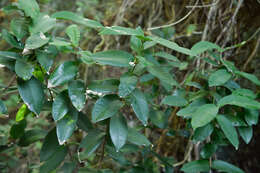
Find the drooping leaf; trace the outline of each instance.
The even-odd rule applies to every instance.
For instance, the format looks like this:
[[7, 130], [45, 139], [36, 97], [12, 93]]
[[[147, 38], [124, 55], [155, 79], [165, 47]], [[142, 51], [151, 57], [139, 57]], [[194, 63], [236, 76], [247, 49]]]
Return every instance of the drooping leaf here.
[[15, 71], [17, 75], [18, 76], [24, 80], [28, 80], [32, 77], [34, 69], [33, 65], [23, 60], [18, 59], [17, 61], [16, 59], [15, 67]]
[[196, 55], [206, 52], [204, 51], [207, 51], [215, 49], [219, 51], [223, 50], [217, 45], [213, 43], [206, 41], [199, 41], [201, 42], [197, 42], [196, 44], [192, 46], [191, 50], [195, 56]]
[[221, 160], [214, 160], [212, 163], [212, 168], [213, 168], [222, 172], [231, 173], [244, 173], [244, 171], [237, 167], [231, 164]]
[[79, 111], [81, 111], [84, 107], [86, 101], [86, 97], [85, 93], [86, 91], [85, 87], [84, 82], [77, 80], [76, 80], [69, 82], [68, 87], [68, 89], [69, 97], [74, 107]]
[[26, 81], [25, 81], [18, 79], [18, 90], [21, 97], [29, 109], [37, 115], [39, 115], [42, 109], [44, 101], [44, 93], [42, 85], [38, 80], [33, 77], [30, 80]]
[[29, 37], [28, 37], [25, 43], [25, 49], [35, 49], [40, 47], [48, 43], [49, 42], [49, 38], [48, 38], [47, 38], [42, 32], [33, 34]]
[[224, 106], [225, 105], [233, 105], [246, 108], [249, 109], [260, 109], [260, 103], [254, 100], [247, 97], [236, 95], [231, 94], [231, 95], [226, 96], [219, 100], [218, 105], [220, 107]]
[[34, 129], [26, 131], [22, 137], [20, 139], [18, 145], [21, 146], [27, 146], [39, 140], [44, 138], [46, 136], [46, 132], [42, 130], [37, 129]]
[[197, 109], [195, 113], [192, 115], [192, 119], [191, 123], [193, 128], [196, 129], [196, 128], [204, 126], [212, 121], [217, 115], [218, 111], [218, 107], [213, 104], [205, 104]]
[[66, 28], [66, 33], [69, 37], [72, 44], [73, 45], [76, 47], [78, 47], [80, 39], [80, 33], [79, 29], [77, 25], [70, 25], [70, 26]]
[[61, 119], [56, 123], [56, 131], [58, 139], [60, 145], [63, 145], [70, 137], [74, 131], [76, 127], [76, 123], [78, 118], [78, 113], [76, 109], [72, 108], [70, 108], [68, 113]]
[[85, 18], [76, 14], [72, 12], [66, 11], [62, 11], [54, 13], [51, 17], [54, 18], [59, 19], [70, 20], [77, 23], [81, 24], [87, 27], [94, 28], [99, 28], [103, 27], [99, 22]]
[[167, 96], [162, 100], [161, 104], [167, 104], [165, 105], [175, 106], [179, 107], [184, 106], [188, 104], [188, 101], [184, 98], [181, 96]]
[[257, 85], [260, 86], [260, 81], [255, 75], [244, 72], [238, 71], [236, 71], [236, 74], [241, 76], [247, 79]]
[[156, 55], [154, 56], [156, 56], [170, 60], [177, 61], [175, 62], [180, 62], [178, 58], [172, 55], [165, 52], [158, 52], [154, 54]]
[[38, 5], [36, 0], [18, 0], [18, 8], [24, 11], [27, 17], [28, 16], [29, 16], [34, 19], [39, 15], [40, 11], [40, 9]]
[[238, 149], [239, 142], [237, 132], [235, 128], [233, 127], [231, 122], [223, 115], [220, 115], [216, 117], [217, 121], [221, 128], [227, 138], [236, 149]]
[[17, 113], [16, 114], [16, 122], [22, 121], [27, 114], [28, 113], [28, 109], [26, 105], [27, 104], [23, 104], [19, 109]]
[[120, 67], [127, 67], [131, 66], [129, 64], [133, 59], [133, 55], [132, 55], [127, 52], [119, 50], [107, 50], [109, 51], [98, 52], [91, 55], [91, 58], [98, 63], [102, 65], [108, 65]]
[[202, 141], [206, 139], [207, 137], [211, 135], [214, 129], [214, 126], [210, 123], [206, 125], [198, 128], [196, 129], [195, 130], [193, 137], [194, 140], [197, 141]]
[[60, 93], [59, 94], [55, 99], [53, 102], [52, 107], [52, 116], [55, 122], [56, 121], [57, 121], [63, 118], [68, 112], [69, 111], [69, 107], [70, 101], [68, 96], [67, 91], [64, 91]]
[[162, 68], [161, 66], [148, 66], [147, 68], [148, 72], [152, 74], [154, 76], [160, 79], [161, 81], [166, 83], [172, 86], [177, 86], [179, 85], [175, 79], [173, 79], [172, 75], [163, 69]]
[[136, 89], [131, 93], [130, 98], [131, 105], [138, 119], [146, 126], [147, 124], [149, 112], [149, 109], [148, 104], [144, 95], [139, 89]]
[[123, 147], [126, 142], [127, 138], [128, 130], [126, 121], [123, 115], [116, 115], [112, 117], [111, 117], [110, 121], [109, 130], [110, 136], [113, 143], [117, 151], [118, 151]]
[[3, 102], [4, 101], [0, 100], [0, 115], [7, 114], [8, 112], [7, 113], [7, 108]]
[[108, 95], [103, 97], [99, 99], [98, 99], [93, 108], [92, 113], [92, 121], [95, 123], [99, 121], [101, 121], [108, 118], [113, 116], [118, 113], [119, 109], [123, 106], [123, 104], [118, 98], [113, 95]]
[[245, 114], [245, 119], [247, 123], [249, 126], [256, 125], [258, 122], [259, 115], [259, 111], [255, 109], [246, 109]]
[[208, 172], [210, 169], [209, 161], [207, 160], [197, 160], [195, 161], [189, 162], [183, 165], [181, 169], [181, 171], [185, 172], [186, 173], [191, 173], [204, 172]]
[[40, 13], [34, 21], [33, 19], [33, 23], [32, 25], [29, 29], [30, 33], [32, 34], [41, 33], [45, 33], [52, 29], [56, 24], [56, 19], [54, 18], [52, 18], [48, 15], [44, 13]]
[[137, 28], [135, 29], [129, 28], [118, 26], [113, 26], [111, 27], [103, 27], [99, 34], [104, 35], [127, 35], [140, 36], [144, 36], [144, 34], [141, 28]]
[[206, 144], [205, 144], [200, 152], [200, 156], [204, 159], [209, 159], [216, 151], [218, 147], [215, 143], [208, 143]]
[[225, 84], [232, 76], [228, 71], [224, 69], [219, 69], [221, 70], [218, 70], [213, 73], [209, 76], [209, 78], [208, 82], [210, 87], [215, 86], [219, 86]]
[[68, 82], [73, 79], [76, 75], [78, 71], [77, 65], [76, 62], [72, 61], [66, 61], [58, 66], [50, 76], [49, 80], [48, 81], [48, 88], [55, 87], [59, 85], [61, 85], [67, 82]]
[[118, 93], [120, 97], [124, 97], [130, 94], [136, 87], [137, 81], [138, 83], [138, 78], [136, 76], [132, 76], [128, 74], [125, 74], [120, 77], [120, 84], [118, 90], [119, 88], [119, 93]]
[[151, 145], [150, 141], [142, 134], [137, 131], [136, 129], [132, 128], [128, 128], [128, 135], [127, 140], [132, 143], [139, 146], [147, 146]]
[[253, 131], [252, 127], [239, 127], [238, 130], [240, 135], [247, 145], [249, 142], [250, 142], [253, 136]]
[[68, 153], [68, 147], [66, 146], [62, 146], [58, 147], [55, 151], [55, 154], [52, 155], [51, 158], [44, 163], [40, 168], [40, 173], [49, 173], [56, 169], [64, 160], [66, 156]]
[[24, 19], [13, 19], [11, 22], [11, 29], [14, 34], [18, 40], [18, 41], [20, 40], [28, 33], [26, 23]]
[[23, 45], [19, 42], [16, 40], [16, 38], [5, 29], [3, 29], [2, 32], [2, 36], [5, 41], [12, 46], [19, 49], [23, 49]]

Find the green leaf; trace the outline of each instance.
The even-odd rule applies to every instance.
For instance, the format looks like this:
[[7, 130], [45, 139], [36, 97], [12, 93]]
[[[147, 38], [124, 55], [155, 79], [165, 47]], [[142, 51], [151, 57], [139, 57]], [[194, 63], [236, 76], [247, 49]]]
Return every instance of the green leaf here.
[[91, 122], [87, 116], [88, 115], [86, 115], [81, 112], [79, 112], [79, 114], [77, 124], [78, 128], [79, 128], [87, 132], [93, 129], [93, 126]]
[[2, 36], [5, 41], [12, 46], [19, 49], [23, 49], [23, 47], [21, 43], [16, 40], [16, 38], [5, 29], [3, 29], [2, 32]]
[[209, 172], [210, 168], [209, 161], [207, 160], [195, 160], [197, 161], [192, 161], [187, 163], [182, 166], [181, 171], [189, 173], [205, 172]]
[[138, 53], [140, 53], [143, 47], [142, 46], [142, 42], [139, 38], [135, 36], [131, 36], [130, 42], [130, 46], [132, 50]]
[[177, 61], [175, 62], [180, 62], [178, 58], [172, 55], [165, 52], [158, 52], [154, 54], [156, 55], [154, 56], [156, 56], [170, 60]]
[[193, 140], [198, 141], [204, 141], [207, 137], [211, 135], [214, 129], [214, 126], [210, 123], [206, 125], [198, 128], [197, 129], [196, 128], [193, 136]]
[[238, 75], [239, 75], [249, 80], [255, 84], [259, 86], [260, 86], [260, 81], [255, 75], [244, 72], [238, 71], [234, 72]]
[[100, 131], [96, 129], [89, 131], [86, 137], [82, 140], [79, 148], [81, 148], [85, 149], [82, 154], [86, 156], [87, 157], [88, 157], [99, 147], [103, 140], [105, 135], [105, 133]]
[[120, 67], [127, 67], [131, 66], [129, 64], [133, 59], [133, 55], [132, 55], [127, 52], [119, 50], [107, 50], [109, 51], [98, 52], [91, 55], [91, 58], [98, 63], [102, 65], [108, 65]]
[[19, 109], [17, 113], [16, 114], [16, 122], [22, 121], [24, 118], [28, 113], [28, 109], [26, 105], [27, 104], [23, 104]]
[[69, 112], [61, 119], [60, 120], [56, 122], [56, 131], [58, 139], [60, 145], [63, 145], [70, 137], [74, 131], [76, 127], [76, 123], [78, 118], [78, 112], [74, 108], [70, 108]]
[[73, 79], [76, 75], [78, 71], [78, 68], [76, 62], [72, 61], [66, 61], [58, 66], [50, 76], [49, 80], [48, 81], [48, 88], [55, 87], [63, 84], [68, 82]]
[[130, 98], [131, 105], [138, 119], [146, 126], [147, 124], [149, 112], [149, 109], [148, 104], [144, 95], [139, 89], [136, 89], [131, 93]]
[[48, 160], [54, 155], [55, 155], [57, 150], [61, 147], [64, 147], [59, 145], [56, 133], [56, 128], [53, 128], [46, 136], [43, 143], [42, 147], [40, 151], [40, 161], [44, 161]]
[[128, 135], [127, 140], [132, 143], [139, 146], [147, 146], [151, 145], [150, 141], [142, 134], [137, 131], [136, 129], [132, 128], [128, 128]]
[[177, 112], [177, 115], [180, 116], [187, 118], [192, 117], [193, 113], [196, 112], [197, 109], [203, 105], [207, 103], [206, 102], [204, 99], [198, 99], [196, 100], [195, 100], [190, 104], [186, 107], [181, 109]]
[[249, 126], [256, 125], [258, 122], [259, 115], [259, 111], [254, 109], [246, 109], [245, 115], [245, 119], [247, 123]]
[[249, 109], [260, 109], [260, 103], [254, 100], [247, 97], [235, 95], [231, 94], [231, 95], [226, 96], [219, 100], [218, 105], [220, 107], [221, 107], [225, 105], [233, 105], [246, 108]]
[[112, 117], [111, 117], [110, 121], [109, 130], [110, 136], [113, 143], [117, 151], [118, 151], [123, 147], [126, 142], [127, 138], [128, 130], [126, 121], [123, 115], [116, 115]]
[[27, 39], [25, 42], [25, 49], [35, 49], [41, 47], [49, 42], [49, 38], [48, 38], [41, 32], [42, 33], [37, 33], [33, 34], [29, 37]]
[[216, 116], [218, 112], [218, 107], [213, 104], [205, 104], [197, 109], [192, 116], [192, 120], [191, 123], [193, 128], [196, 129], [196, 128], [204, 126], [212, 121]]
[[51, 45], [58, 47], [67, 47], [71, 46], [71, 43], [69, 42], [65, 39], [58, 37], [59, 38], [54, 38], [53, 37], [52, 42], [48, 43]]
[[251, 140], [253, 136], [253, 131], [252, 127], [238, 127], [238, 130], [240, 135], [247, 145], [248, 143], [249, 145], [249, 143]]
[[111, 117], [118, 113], [119, 109], [123, 106], [123, 104], [116, 96], [112, 95], [108, 95], [103, 97], [99, 99], [98, 99], [93, 108], [92, 113], [92, 121], [95, 123]]
[[42, 85], [38, 80], [33, 77], [30, 80], [26, 81], [25, 81], [18, 79], [18, 90], [20, 95], [24, 102], [32, 112], [33, 112], [37, 115], [39, 115], [42, 109], [42, 108], [44, 101], [44, 93]]
[[206, 41], [199, 41], [201, 42], [197, 42], [196, 44], [192, 46], [191, 50], [195, 56], [196, 55], [206, 52], [204, 51], [206, 51], [215, 49], [219, 51], [222, 51], [222, 49], [217, 45], [213, 43]]
[[161, 104], [164, 104], [172, 106], [180, 107], [184, 106], [188, 104], [188, 101], [186, 99], [181, 96], [167, 96], [162, 100]]
[[74, 107], [79, 111], [81, 111], [84, 107], [86, 101], [86, 97], [85, 93], [86, 91], [85, 87], [84, 82], [77, 80], [76, 80], [69, 82], [68, 87], [68, 89], [69, 97]]
[[224, 69], [221, 69], [216, 71], [210, 75], [208, 80], [209, 86], [209, 87], [216, 86], [220, 86], [226, 83], [232, 76], [228, 71]]
[[244, 173], [244, 171], [237, 167], [231, 164], [221, 160], [214, 160], [212, 163], [212, 168], [216, 169], [222, 172], [231, 173]]
[[209, 143], [205, 144], [200, 152], [200, 156], [204, 159], [209, 159], [216, 151], [218, 147], [216, 144], [212, 143]]
[[5, 51], [0, 51], [0, 58], [5, 58], [15, 60], [23, 58], [19, 55], [19, 54], [15, 52]]
[[17, 124], [14, 124], [11, 128], [10, 132], [10, 136], [14, 139], [17, 139], [23, 136], [24, 134], [25, 129], [27, 124], [25, 119], [21, 121]]
[[80, 37], [80, 33], [79, 29], [77, 25], [70, 25], [70, 26], [66, 28], [66, 33], [69, 37], [72, 44], [73, 45], [76, 47], [80, 46], [79, 45]]
[[18, 8], [24, 11], [26, 16], [29, 16], [34, 19], [39, 15], [40, 11], [40, 9], [38, 5], [36, 0], [18, 0]]
[[61, 119], [68, 113], [69, 109], [70, 100], [69, 100], [68, 96], [67, 91], [64, 91], [60, 93], [59, 94], [55, 99], [52, 106], [52, 116], [55, 122], [56, 121], [57, 121]]
[[88, 90], [91, 90], [89, 91], [94, 92], [104, 94], [109, 94], [117, 92], [119, 83], [119, 80], [115, 79], [106, 79], [104, 80], [95, 80], [91, 81], [90, 85], [88, 85]]
[[184, 54], [187, 55], [191, 55], [192, 57], [193, 53], [191, 50], [190, 50], [186, 48], [182, 47], [181, 47], [177, 44], [174, 42], [172, 42], [168, 40], [158, 37], [150, 36], [148, 36], [148, 38], [155, 42], [168, 48]]
[[216, 117], [217, 121], [220, 126], [220, 127], [224, 133], [227, 138], [236, 149], [238, 149], [239, 142], [237, 132], [235, 128], [233, 127], [231, 122], [223, 115], [220, 115]]
[[54, 18], [59, 19], [70, 20], [77, 23], [81, 24], [87, 27], [94, 28], [99, 28], [103, 27], [99, 22], [85, 18], [76, 14], [72, 12], [66, 11], [62, 11], [54, 13], [51, 17]]
[[157, 127], [162, 129], [166, 128], [168, 124], [168, 120], [169, 116], [168, 116], [162, 111], [158, 111], [152, 110], [154, 111], [151, 111], [149, 116], [152, 123], [157, 126]]
[[17, 75], [18, 76], [24, 80], [28, 80], [32, 77], [34, 69], [33, 65], [23, 60], [19, 60], [21, 59], [17, 60], [16, 59], [15, 67], [15, 71]]
[[18, 41], [22, 40], [22, 39], [26, 34], [27, 36], [28, 31], [27, 33], [27, 26], [25, 20], [21, 19], [14, 19], [11, 21], [10, 28], [11, 26], [11, 30], [14, 34], [18, 40]]
[[75, 162], [65, 162], [61, 168], [60, 169], [62, 173], [73, 173], [75, 169], [76, 171], [77, 168], [77, 163]]
[[32, 25], [29, 29], [30, 33], [32, 34], [41, 33], [45, 33], [52, 29], [56, 24], [56, 19], [54, 18], [52, 18], [48, 15], [44, 13], [40, 13], [38, 17], [34, 20], [33, 19], [33, 23]]
[[134, 29], [130, 28], [123, 27], [119, 26], [113, 26], [111, 27], [103, 27], [99, 34], [102, 35], [127, 35], [140, 36], [144, 36], [144, 34], [141, 28]]
[[4, 115], [8, 114], [7, 109], [7, 108], [2, 100], [0, 100], [0, 115]]
[[53, 65], [53, 59], [50, 54], [49, 54], [45, 52], [37, 52], [37, 57], [36, 57], [38, 61], [41, 65], [46, 71], [48, 74], [50, 70], [52, 65]]
[[233, 95], [243, 96], [247, 97], [251, 99], [256, 99], [257, 96], [256, 95], [252, 90], [242, 88], [238, 88], [240, 89], [237, 89], [233, 91], [232, 92]]
[[145, 50], [150, 48], [156, 45], [157, 43], [154, 41], [148, 41], [144, 42], [144, 48]]
[[40, 173], [49, 173], [56, 169], [64, 160], [66, 156], [68, 153], [68, 147], [66, 146], [60, 146], [60, 147], [56, 149], [55, 154], [40, 167]]
[[172, 86], [177, 86], [179, 85], [176, 80], [173, 79], [172, 75], [163, 69], [162, 68], [161, 66], [148, 66], [147, 68], [148, 72], [152, 74], [154, 76], [158, 78], [163, 82]]
[[137, 81], [138, 83], [138, 78], [136, 76], [132, 76], [126, 73], [126, 74], [121, 75], [120, 78], [120, 84], [118, 90], [119, 88], [118, 95], [121, 97], [125, 97], [131, 93], [136, 87]]
[[46, 132], [42, 130], [34, 129], [33, 130], [29, 130], [24, 133], [24, 134], [20, 139], [18, 145], [21, 146], [27, 146], [35, 142], [44, 138], [46, 134]]

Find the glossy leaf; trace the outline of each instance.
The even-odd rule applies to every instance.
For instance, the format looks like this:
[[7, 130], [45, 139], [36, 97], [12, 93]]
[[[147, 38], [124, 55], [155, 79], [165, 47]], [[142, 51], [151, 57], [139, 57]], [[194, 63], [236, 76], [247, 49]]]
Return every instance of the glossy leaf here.
[[40, 14], [39, 15], [34, 21], [33, 19], [33, 23], [32, 25], [29, 29], [31, 33], [32, 34], [41, 33], [45, 33], [52, 29], [56, 24], [56, 20], [55, 18], [51, 18], [49, 15], [42, 13]]
[[127, 138], [128, 130], [126, 121], [123, 115], [116, 115], [112, 117], [111, 117], [110, 121], [109, 130], [110, 136], [113, 143], [117, 151], [118, 151], [123, 147], [126, 142]]
[[23, 49], [23, 47], [21, 43], [16, 40], [16, 38], [5, 29], [3, 29], [2, 32], [2, 38], [9, 44], [14, 47], [19, 49]]
[[92, 91], [93, 92], [104, 94], [109, 94], [117, 92], [119, 83], [119, 80], [115, 79], [107, 79], [103, 80], [95, 80], [91, 81], [91, 82], [88, 86], [88, 90]]
[[15, 67], [15, 71], [18, 77], [19, 76], [21, 78], [25, 80], [29, 80], [32, 77], [34, 69], [33, 65], [29, 63], [24, 61], [25, 60], [16, 60]]
[[19, 109], [17, 113], [16, 114], [16, 122], [22, 121], [27, 114], [28, 113], [28, 109], [26, 105], [27, 104], [23, 104]]
[[70, 61], [66, 61], [58, 66], [50, 76], [49, 80], [48, 81], [48, 88], [55, 87], [63, 84], [68, 82], [73, 79], [76, 75], [78, 71], [78, 68], [76, 62]]
[[249, 143], [251, 140], [253, 136], [253, 131], [252, 127], [239, 127], [238, 130], [240, 135], [247, 145], [248, 143], [249, 145]]
[[37, 52], [37, 59], [38, 61], [47, 73], [49, 73], [50, 70], [52, 65], [53, 65], [53, 59], [51, 55], [45, 52]]
[[132, 55], [127, 52], [119, 50], [107, 50], [109, 51], [98, 52], [94, 54], [91, 55], [91, 58], [98, 63], [102, 65], [108, 65], [120, 67], [127, 67], [131, 66], [129, 64], [133, 59], [133, 55]]
[[76, 80], [69, 82], [68, 87], [68, 89], [69, 97], [74, 107], [79, 111], [81, 111], [84, 107], [86, 101], [86, 97], [85, 93], [86, 91], [85, 86], [83, 82], [78, 80]]
[[245, 114], [245, 119], [247, 123], [249, 126], [256, 125], [258, 122], [259, 115], [259, 111], [254, 109], [246, 109]]
[[221, 160], [214, 160], [212, 163], [212, 168], [216, 169], [222, 172], [231, 173], [244, 173], [244, 171], [237, 167], [231, 164]]
[[130, 94], [136, 87], [137, 81], [138, 83], [138, 78], [136, 76], [132, 76], [128, 74], [125, 74], [120, 77], [120, 84], [118, 89], [119, 89], [118, 93], [120, 97], [124, 97]]
[[131, 105], [138, 119], [146, 126], [147, 124], [149, 112], [149, 109], [148, 104], [144, 95], [140, 90], [136, 89], [131, 93], [130, 98]]
[[0, 100], [0, 115], [4, 115], [8, 113], [7, 110], [7, 108], [2, 100]]
[[98, 99], [93, 108], [92, 113], [92, 121], [95, 123], [111, 117], [118, 113], [119, 109], [123, 106], [123, 104], [118, 98], [113, 95], [108, 95], [103, 97], [99, 99]]
[[40, 11], [39, 7], [36, 0], [18, 0], [18, 8], [22, 9], [25, 12], [26, 16], [30, 16], [31, 17], [34, 19], [35, 18], [39, 15]]
[[69, 106], [70, 102], [68, 95], [66, 91], [64, 91], [60, 93], [55, 99], [52, 106], [52, 116], [55, 122], [56, 121], [57, 121], [61, 119], [67, 114], [69, 110]]
[[221, 70], [218, 70], [213, 73], [209, 76], [209, 78], [208, 82], [210, 87], [215, 86], [220, 86], [226, 83], [232, 76], [228, 71], [224, 69], [219, 69]]
[[218, 107], [213, 104], [205, 104], [197, 109], [195, 113], [192, 115], [192, 119], [191, 123], [193, 128], [196, 129], [196, 128], [204, 126], [211, 122], [217, 115], [218, 111]]
[[42, 109], [44, 101], [44, 93], [42, 85], [38, 80], [33, 77], [30, 80], [26, 81], [25, 81], [18, 79], [18, 90], [20, 95], [24, 102], [32, 112], [33, 112], [37, 115], [39, 115]]
[[185, 172], [186, 173], [190, 173], [205, 172], [209, 172], [210, 169], [209, 162], [208, 160], [195, 160], [197, 161], [192, 161], [187, 163], [182, 166], [181, 171]]
[[39, 33], [32, 34], [30, 37], [28, 37], [25, 43], [25, 49], [35, 49], [41, 47], [49, 42], [49, 38], [48, 38], [41, 32]]
[[198, 141], [204, 141], [207, 137], [211, 135], [214, 129], [214, 126], [210, 123], [206, 125], [198, 128], [197, 129], [196, 128], [193, 136], [193, 140]]
[[80, 33], [79, 29], [77, 25], [70, 25], [70, 26], [66, 28], [66, 33], [69, 37], [71, 41], [72, 44], [76, 47], [78, 47], [80, 39]]
[[87, 132], [93, 129], [93, 126], [91, 122], [87, 116], [88, 115], [86, 115], [81, 112], [79, 112], [79, 114], [77, 124], [78, 128], [79, 128]]
[[162, 100], [161, 104], [165, 104], [167, 105], [179, 107], [184, 106], [188, 104], [188, 101], [184, 98], [180, 96], [167, 96]]
[[220, 126], [220, 127], [224, 133], [227, 138], [236, 149], [238, 149], [239, 142], [237, 132], [235, 128], [233, 127], [231, 122], [223, 115], [218, 115], [216, 119], [217, 119], [217, 121]]
[[133, 128], [129, 128], [128, 131], [128, 136], [127, 140], [132, 143], [139, 146], [147, 146], [151, 145], [150, 141], [142, 134], [135, 129]]

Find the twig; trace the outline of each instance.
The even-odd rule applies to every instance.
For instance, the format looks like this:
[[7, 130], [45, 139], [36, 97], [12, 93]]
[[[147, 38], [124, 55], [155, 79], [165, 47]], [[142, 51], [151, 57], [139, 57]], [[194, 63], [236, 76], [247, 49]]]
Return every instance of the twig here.
[[147, 29], [148, 31], [158, 29], [170, 27], [175, 25], [181, 22], [190, 16], [191, 14], [194, 10], [196, 5], [198, 4], [199, 0], [197, 0], [194, 7], [182, 18], [175, 22], [170, 24], [160, 26], [154, 27], [149, 28]]
[[186, 6], [186, 8], [205, 8], [215, 6], [219, 3], [220, 0], [216, 0], [218, 1], [212, 3], [212, 4], [203, 5], [191, 6]]
[[3, 90], [2, 93], [4, 93], [12, 84], [15, 80], [16, 79], [16, 75], [14, 74], [11, 79], [7, 85]]
[[189, 150], [185, 150], [188, 152], [186, 152], [183, 160], [174, 164], [173, 163], [173, 167], [176, 167], [184, 164], [188, 159], [190, 155], [193, 148], [192, 140], [190, 139], [188, 143], [187, 148]]

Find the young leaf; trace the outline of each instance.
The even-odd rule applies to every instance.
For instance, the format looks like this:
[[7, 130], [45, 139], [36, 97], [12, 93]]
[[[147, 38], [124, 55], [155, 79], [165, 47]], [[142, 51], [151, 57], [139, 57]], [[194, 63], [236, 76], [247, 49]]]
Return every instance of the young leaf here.
[[16, 114], [16, 122], [22, 121], [28, 112], [28, 108], [27, 108], [26, 104], [23, 104], [19, 109], [17, 113]]
[[223, 50], [217, 45], [213, 43], [206, 41], [201, 41], [199, 42], [198, 42], [194, 45], [192, 46], [191, 50], [195, 56], [196, 55], [206, 52], [204, 51], [206, 51], [210, 50], [215, 49], [219, 51]]
[[15, 67], [15, 71], [17, 75], [18, 76], [24, 80], [28, 80], [32, 77], [34, 69], [33, 65], [29, 64], [31, 63], [26, 62], [23, 60], [18, 59], [17, 61], [16, 59]]
[[187, 163], [182, 166], [181, 171], [185, 172], [186, 173], [191, 173], [204, 172], [208, 172], [210, 169], [209, 161], [207, 160], [195, 160], [197, 161], [192, 161]]
[[231, 122], [223, 115], [220, 115], [216, 117], [217, 121], [221, 128], [227, 138], [236, 149], [238, 149], [239, 142], [237, 132], [235, 128], [233, 127]]
[[132, 143], [139, 146], [147, 146], [151, 145], [150, 141], [142, 134], [137, 131], [137, 130], [133, 128], [129, 128], [128, 131], [128, 135], [127, 140]]
[[209, 87], [216, 86], [220, 86], [226, 83], [232, 76], [228, 71], [224, 69], [219, 69], [221, 70], [218, 70], [211, 74], [209, 77], [208, 84], [209, 82]]
[[221, 160], [214, 160], [212, 163], [212, 168], [213, 168], [222, 172], [231, 173], [244, 173], [244, 171], [237, 167], [231, 164]]
[[108, 118], [114, 116], [117, 112], [118, 114], [119, 109], [123, 106], [123, 104], [118, 98], [113, 95], [108, 95], [103, 97], [99, 99], [98, 99], [93, 108], [92, 113], [92, 121], [95, 123], [99, 121], [101, 121]]
[[70, 137], [74, 131], [76, 127], [76, 123], [78, 118], [78, 113], [74, 108], [70, 108], [69, 112], [64, 116], [61, 120], [57, 121], [56, 126], [56, 131], [58, 139], [60, 145], [63, 145]]
[[36, 0], [19, 0], [18, 3], [18, 8], [24, 11], [27, 17], [28, 16], [29, 16], [34, 19], [39, 15], [40, 11], [40, 9], [38, 5]]
[[29, 29], [30, 33], [32, 34], [41, 33], [45, 33], [52, 29], [56, 24], [56, 20], [55, 18], [51, 18], [49, 15], [42, 13], [40, 13], [38, 17], [34, 20], [33, 19], [33, 23], [32, 25]]
[[193, 128], [196, 129], [196, 128], [204, 126], [212, 121], [216, 116], [218, 112], [218, 107], [213, 104], [205, 104], [197, 109], [196, 112], [192, 115], [192, 119], [191, 123]]
[[247, 145], [248, 143], [249, 145], [249, 143], [251, 140], [253, 136], [253, 131], [252, 127], [239, 127], [238, 130], [240, 135]]
[[98, 63], [102, 65], [108, 65], [120, 67], [128, 67], [131, 65], [129, 64], [133, 59], [133, 55], [132, 55], [127, 52], [119, 50], [107, 50], [109, 51], [98, 52], [94, 54], [91, 55], [91, 58]]
[[104, 35], [127, 35], [140, 36], [144, 36], [144, 34], [141, 28], [134, 29], [130, 28], [127, 28], [119, 26], [113, 26], [111, 27], [103, 27], [99, 34]]
[[254, 100], [247, 97], [236, 95], [231, 94], [231, 95], [226, 96], [219, 100], [218, 105], [220, 107], [224, 106], [225, 105], [233, 105], [246, 108], [249, 109], [260, 109], [260, 103]]
[[68, 87], [68, 89], [69, 97], [74, 107], [79, 111], [81, 111], [84, 107], [86, 101], [86, 97], [85, 93], [86, 91], [85, 87], [84, 82], [77, 80], [77, 82], [76, 80], [69, 82]]
[[35, 49], [40, 47], [48, 43], [49, 42], [49, 38], [48, 38], [47, 38], [42, 32], [33, 34], [29, 37], [28, 37], [25, 43], [25, 49]]
[[67, 82], [68, 82], [73, 79], [76, 75], [78, 71], [78, 70], [76, 62], [70, 61], [66, 61], [58, 66], [50, 76], [50, 77], [48, 81], [48, 88], [55, 87], [59, 85], [61, 85]]
[[67, 91], [64, 91], [60, 93], [59, 94], [55, 99], [52, 105], [52, 116], [55, 122], [56, 121], [57, 121], [61, 119], [68, 113], [69, 109], [70, 100], [69, 100], [68, 96]]
[[32, 112], [33, 112], [37, 115], [39, 115], [42, 109], [42, 108], [44, 101], [44, 93], [42, 85], [38, 80], [33, 77], [30, 80], [26, 81], [24, 81], [20, 79], [18, 79], [18, 90], [20, 95], [24, 102]]
[[181, 96], [167, 96], [162, 100], [161, 104], [165, 104], [167, 105], [179, 107], [184, 106], [188, 104], [188, 101], [184, 98]]
[[54, 13], [51, 17], [54, 18], [59, 19], [70, 20], [77, 23], [81, 24], [87, 27], [94, 28], [99, 28], [103, 27], [99, 22], [85, 18], [76, 14], [72, 12], [66, 11], [62, 11]]
[[128, 131], [127, 128], [127, 124], [125, 119], [123, 115], [116, 115], [112, 117], [111, 117], [110, 121], [109, 130], [110, 136], [113, 143], [117, 151], [119, 151], [124, 145], [126, 143]]
[[69, 37], [72, 44], [73, 45], [76, 47], [78, 47], [80, 39], [80, 33], [79, 29], [77, 25], [70, 25], [70, 26], [66, 28], [66, 33]]
[[118, 93], [120, 97], [125, 97], [131, 93], [136, 87], [137, 81], [138, 83], [138, 78], [136, 76], [132, 76], [128, 74], [125, 74], [120, 77], [120, 84], [118, 90], [119, 88], [119, 93]]
[[136, 89], [131, 93], [130, 98], [131, 105], [138, 119], [139, 119], [146, 127], [148, 118], [149, 110], [148, 104], [144, 95], [140, 90]]

